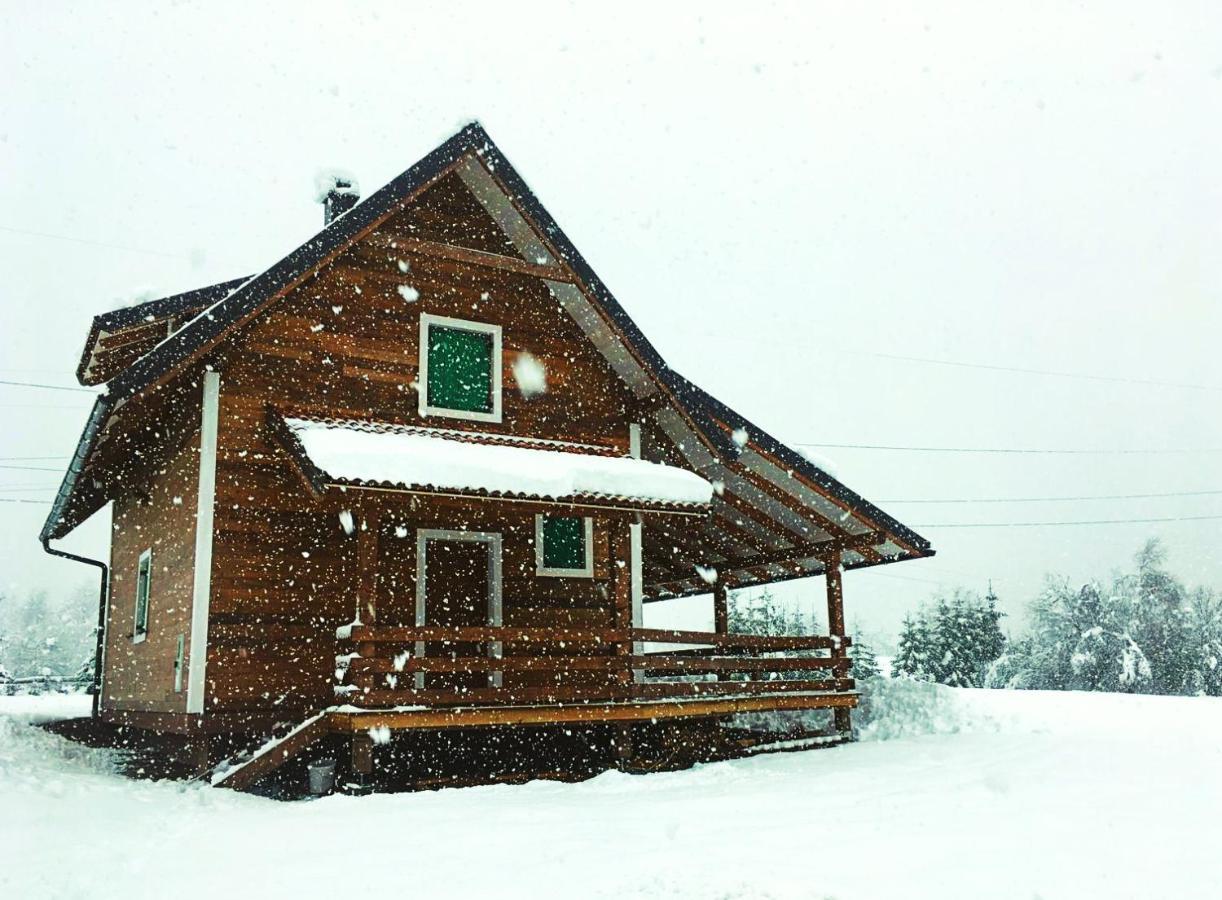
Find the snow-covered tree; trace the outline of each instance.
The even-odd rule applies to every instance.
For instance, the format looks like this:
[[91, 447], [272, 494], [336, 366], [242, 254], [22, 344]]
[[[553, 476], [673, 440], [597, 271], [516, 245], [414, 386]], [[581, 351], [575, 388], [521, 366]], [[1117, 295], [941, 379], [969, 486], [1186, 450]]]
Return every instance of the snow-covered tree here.
[[1005, 649], [1005, 639], [1000, 629], [1001, 614], [997, 607], [997, 598], [991, 588], [984, 599], [967, 592], [957, 591], [950, 597], [939, 597], [931, 611], [923, 610], [905, 620], [893, 669], [895, 675], [938, 682], [954, 686], [981, 686], [989, 668]]
[[1114, 574], [1108, 582], [1091, 582], [1076, 588], [1065, 579], [1050, 578], [1042, 594], [1030, 605], [1030, 634], [1012, 647], [1003, 669], [990, 674], [989, 684], [999, 686], [1173, 694], [1222, 694], [1222, 604], [1212, 592], [1202, 588], [1190, 591], [1165, 569], [1166, 553], [1157, 540], [1148, 541], [1136, 555], [1134, 571]]

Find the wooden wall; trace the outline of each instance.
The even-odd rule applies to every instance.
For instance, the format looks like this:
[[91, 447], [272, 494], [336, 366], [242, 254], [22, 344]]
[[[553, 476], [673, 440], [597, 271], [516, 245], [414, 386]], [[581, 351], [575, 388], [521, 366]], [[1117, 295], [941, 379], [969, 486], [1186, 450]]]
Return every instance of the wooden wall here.
[[[269, 405], [286, 412], [503, 433], [601, 444], [626, 454], [631, 394], [539, 280], [524, 275], [398, 251], [390, 245], [404, 235], [461, 241], [487, 249], [503, 249], [450, 183], [451, 196], [435, 196], [362, 242], [255, 320], [214, 364], [222, 371], [207, 701], [211, 711], [282, 710], [287, 714], [333, 703], [335, 628], [354, 619], [358, 573], [355, 539], [341, 529], [338, 510], [358, 503], [357, 492], [314, 501], [269, 432], [264, 419]], [[506, 625], [608, 624], [607, 541], [604, 526], [596, 527], [597, 579], [566, 579], [534, 576], [533, 519], [503, 503], [489, 503], [466, 515], [450, 507], [364, 494], [359, 502], [383, 507], [379, 573], [386, 621], [412, 621], [416, 527], [492, 530], [504, 534], [504, 611]], [[420, 418], [415, 388], [419, 359], [419, 315], [426, 312], [503, 326], [503, 424], [474, 423], [452, 418]], [[531, 352], [547, 369], [549, 392], [527, 400], [516, 388], [511, 367], [520, 352]], [[409, 303], [398, 291], [408, 284], [420, 297]], [[395, 537], [396, 525], [407, 529], [407, 538]]]
[[[106, 639], [102, 710], [106, 711], [185, 712], [187, 672], [183, 672], [183, 691], [174, 693], [173, 667], [178, 636], [182, 634], [189, 649], [194, 567], [194, 550], [199, 448], [198, 435], [172, 454], [164, 468], [152, 476], [138, 492], [129, 492], [115, 501], [112, 520], [111, 577]], [[133, 644], [135, 596], [139, 556], [150, 547], [152, 566], [147, 639]]]

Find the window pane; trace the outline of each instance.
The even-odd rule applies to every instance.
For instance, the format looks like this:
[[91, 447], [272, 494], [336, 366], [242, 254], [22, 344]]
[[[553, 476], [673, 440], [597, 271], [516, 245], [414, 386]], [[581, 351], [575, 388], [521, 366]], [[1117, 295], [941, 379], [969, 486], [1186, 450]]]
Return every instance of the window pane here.
[[429, 406], [471, 412], [491, 413], [493, 409], [492, 379], [493, 336], [488, 333], [430, 324], [428, 331], [428, 365], [427, 402]]
[[151, 560], [148, 556], [139, 561], [136, 590], [137, 594], [136, 601], [135, 630], [136, 634], [142, 634], [147, 632], [151, 571]]
[[542, 521], [543, 551], [543, 567], [549, 569], [567, 569], [580, 570], [585, 568], [586, 560], [584, 519], [578, 517], [544, 517]]

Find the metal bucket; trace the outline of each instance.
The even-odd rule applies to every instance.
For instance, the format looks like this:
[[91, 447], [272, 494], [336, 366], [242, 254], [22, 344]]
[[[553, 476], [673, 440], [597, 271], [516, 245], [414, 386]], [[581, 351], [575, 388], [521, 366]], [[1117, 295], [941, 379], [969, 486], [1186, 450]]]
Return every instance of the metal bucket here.
[[336, 763], [334, 759], [326, 758], [309, 763], [307, 767], [309, 783], [309, 790], [312, 795], [321, 796], [330, 793], [334, 787]]

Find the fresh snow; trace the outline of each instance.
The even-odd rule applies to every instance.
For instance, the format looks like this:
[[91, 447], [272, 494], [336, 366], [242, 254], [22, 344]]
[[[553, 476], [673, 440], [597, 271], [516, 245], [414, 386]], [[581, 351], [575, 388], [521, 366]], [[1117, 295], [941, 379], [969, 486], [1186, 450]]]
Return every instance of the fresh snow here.
[[445, 490], [470, 490], [548, 498], [583, 496], [620, 497], [671, 503], [708, 503], [713, 490], [709, 483], [691, 471], [643, 460], [540, 449], [512, 445], [475, 443], [408, 431], [370, 431], [335, 423], [296, 419], [287, 420], [311, 461], [332, 478]]
[[[345, 169], [332, 167], [317, 170], [314, 176], [315, 202], [322, 203], [333, 189], [339, 193], [360, 196], [359, 182], [353, 174]], [[338, 187], [341, 182], [345, 183], [348, 187]]]
[[175, 897], [271, 896], [340, 897], [352, 894], [353, 880], [420, 897], [865, 898], [1108, 898], [1215, 898], [1222, 880], [1222, 701], [1210, 698], [972, 690], [883, 680], [862, 741], [834, 748], [766, 755], [644, 777], [610, 772], [580, 784], [545, 783], [281, 803], [193, 783], [135, 781], [113, 774], [110, 753], [80, 747], [27, 724], [65, 703], [75, 714], [88, 713], [88, 697], [0, 698], [0, 804], [6, 826], [0, 846], [0, 897], [162, 898], [171, 884]]
[[512, 372], [520, 392], [524, 398], [530, 398], [545, 393], [547, 389], [547, 380], [546, 369], [538, 359], [528, 352], [520, 352], [513, 363]]

